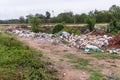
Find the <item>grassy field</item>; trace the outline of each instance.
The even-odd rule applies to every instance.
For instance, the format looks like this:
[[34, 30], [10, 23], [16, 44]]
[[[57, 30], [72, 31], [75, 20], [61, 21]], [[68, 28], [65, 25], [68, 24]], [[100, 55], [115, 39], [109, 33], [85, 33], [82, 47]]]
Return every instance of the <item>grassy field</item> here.
[[42, 56], [42, 52], [38, 52], [30, 48], [22, 43], [18, 41], [14, 38], [10, 36], [5, 35], [2, 33], [0, 33], [0, 80], [59, 80], [55, 78], [52, 74], [56, 73], [56, 70], [48, 68], [45, 66], [49, 66], [48, 62], [44, 62], [40, 59], [44, 56]]

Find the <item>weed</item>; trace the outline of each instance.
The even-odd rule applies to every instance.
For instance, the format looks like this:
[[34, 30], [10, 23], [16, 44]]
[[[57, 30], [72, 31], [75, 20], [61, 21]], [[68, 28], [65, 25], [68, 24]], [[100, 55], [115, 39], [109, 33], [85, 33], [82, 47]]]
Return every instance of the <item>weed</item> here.
[[104, 75], [99, 72], [95, 71], [96, 72], [93, 72], [88, 80], [101, 80], [103, 76]]
[[97, 58], [104, 59], [108, 58], [115, 59], [120, 59], [120, 56], [117, 54], [104, 53], [99, 53], [92, 51], [91, 54], [92, 56]]
[[[34, 50], [29, 47], [18, 41], [14, 38], [12, 37], [6, 36], [2, 34], [0, 34], [0, 80], [59, 80], [57, 79], [52, 76], [56, 71], [52, 69], [48, 69], [45, 67], [47, 63], [44, 62], [40, 59], [38, 58], [42, 58], [42, 52], [38, 52]], [[49, 74], [50, 72], [50, 76]]]
[[74, 67], [77, 69], [80, 69], [85, 70], [91, 73], [91, 75], [89, 79], [87, 80], [101, 80], [102, 77], [104, 77], [102, 73], [98, 72], [100, 71], [98, 70], [91, 65], [89, 64], [90, 60], [91, 59], [84, 59], [77, 56], [73, 54], [66, 54], [65, 57], [69, 58], [71, 63], [74, 63]]

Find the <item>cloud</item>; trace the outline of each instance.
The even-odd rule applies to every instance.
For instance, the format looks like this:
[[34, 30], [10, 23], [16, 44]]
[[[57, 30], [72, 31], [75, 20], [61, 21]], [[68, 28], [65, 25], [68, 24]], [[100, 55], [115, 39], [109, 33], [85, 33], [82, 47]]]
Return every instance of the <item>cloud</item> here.
[[11, 1], [5, 0], [1, 0], [0, 3], [0, 16], [1, 14], [0, 18], [3, 19], [18, 18], [20, 16], [24, 16], [31, 13], [32, 14], [33, 12], [33, 14], [37, 13], [41, 13], [45, 14], [45, 11], [50, 11], [51, 13], [53, 9], [55, 13], [55, 15], [56, 15], [62, 12], [67, 11], [72, 11], [76, 13], [81, 13], [85, 12], [86, 13], [92, 10], [98, 9], [99, 10], [105, 10], [110, 9], [108, 8], [114, 4], [119, 5], [120, 5], [120, 1], [118, 0], [9, 0]]

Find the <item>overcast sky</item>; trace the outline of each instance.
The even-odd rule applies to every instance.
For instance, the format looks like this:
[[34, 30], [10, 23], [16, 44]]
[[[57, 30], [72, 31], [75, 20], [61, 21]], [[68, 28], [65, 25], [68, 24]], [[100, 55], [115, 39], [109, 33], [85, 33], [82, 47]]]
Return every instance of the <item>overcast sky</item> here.
[[[97, 9], [98, 10], [108, 10], [109, 8], [110, 7], [115, 4], [119, 6], [120, 6], [120, 0], [0, 0], [0, 19], [10, 19], [19, 18], [21, 16], [25, 16], [29, 14], [31, 14], [40, 13], [45, 14], [46, 11], [48, 11], [52, 13], [52, 10], [54, 10], [54, 15], [56, 15], [62, 12], [69, 11], [73, 11], [76, 15], [76, 13], [80, 14], [81, 13], [88, 13], [89, 11]], [[52, 15], [53, 17], [53, 14]]]

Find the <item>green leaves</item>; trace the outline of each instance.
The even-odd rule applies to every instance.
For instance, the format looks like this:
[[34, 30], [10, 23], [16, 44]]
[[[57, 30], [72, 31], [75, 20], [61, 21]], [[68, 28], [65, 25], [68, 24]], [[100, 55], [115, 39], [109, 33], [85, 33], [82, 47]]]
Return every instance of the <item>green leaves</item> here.
[[[0, 80], [59, 80], [57, 79], [52, 77], [52, 74], [51, 76], [47, 75], [49, 74], [47, 71], [48, 69], [44, 67], [48, 64], [44, 64], [46, 63], [42, 61], [41, 60], [42, 55], [40, 55], [41, 54], [43, 53], [39, 52], [39, 53], [36, 51], [32, 49], [13, 38], [6, 36], [0, 35]], [[50, 71], [50, 73], [54, 73], [54, 71], [49, 69]], [[38, 59], [38, 55], [39, 54], [39, 57]]]
[[64, 24], [60, 23], [56, 25], [55, 26], [53, 29], [53, 34], [56, 33], [57, 33], [63, 29], [64, 28]]
[[38, 31], [39, 33], [39, 29], [40, 19], [36, 16], [30, 16], [30, 20], [31, 28], [32, 31], [37, 33]]
[[96, 22], [97, 21], [93, 18], [88, 18], [87, 23], [90, 30], [91, 31], [93, 31], [94, 26]]

